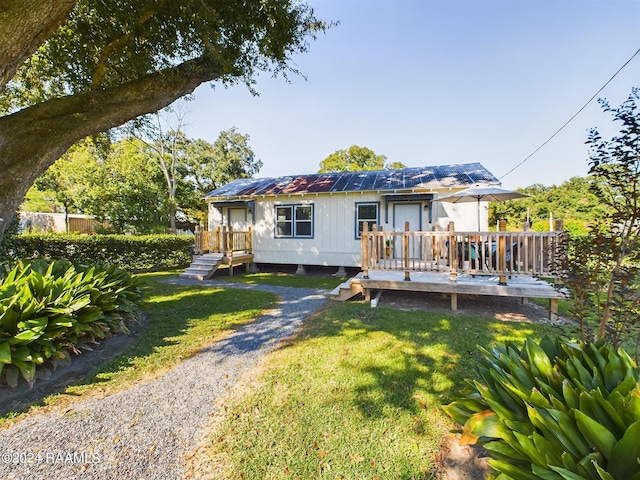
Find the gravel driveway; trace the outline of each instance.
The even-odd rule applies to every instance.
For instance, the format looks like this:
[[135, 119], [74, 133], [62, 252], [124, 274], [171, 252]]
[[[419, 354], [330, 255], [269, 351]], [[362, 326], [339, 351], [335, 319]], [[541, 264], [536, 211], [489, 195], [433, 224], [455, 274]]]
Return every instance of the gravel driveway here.
[[[34, 414], [0, 432], [0, 479], [32, 479], [158, 479], [167, 480], [180, 478], [185, 460], [195, 447], [199, 430], [206, 425], [209, 415], [215, 413], [217, 399], [233, 386], [238, 378], [258, 363], [263, 355], [273, 349], [279, 341], [294, 334], [306, 318], [324, 304], [327, 292], [319, 290], [209, 282], [198, 284], [269, 291], [279, 295], [281, 300], [279, 307], [220, 341], [204, 349], [198, 354], [181, 362], [178, 366], [157, 380], [126, 390], [105, 398], [88, 400], [46, 415]], [[186, 284], [190, 281], [174, 280], [175, 283]]]

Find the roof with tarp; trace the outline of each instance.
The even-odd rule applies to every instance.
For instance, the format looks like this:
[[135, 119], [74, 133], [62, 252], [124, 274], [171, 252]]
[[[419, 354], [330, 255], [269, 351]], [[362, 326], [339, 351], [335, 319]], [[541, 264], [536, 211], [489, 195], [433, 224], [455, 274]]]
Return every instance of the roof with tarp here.
[[371, 171], [326, 173], [287, 176], [271, 178], [256, 178], [235, 180], [209, 193], [204, 197], [212, 200], [229, 198], [317, 193], [349, 192], [356, 191], [401, 192], [420, 190], [435, 190], [449, 188], [464, 188], [479, 184], [499, 184], [499, 180], [480, 163], [460, 164]]

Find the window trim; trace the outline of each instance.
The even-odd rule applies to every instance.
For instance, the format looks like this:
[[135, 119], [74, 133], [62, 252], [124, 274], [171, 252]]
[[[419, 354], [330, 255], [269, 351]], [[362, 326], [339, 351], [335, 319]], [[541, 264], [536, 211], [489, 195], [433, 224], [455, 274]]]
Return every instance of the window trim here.
[[[288, 238], [307, 239], [313, 239], [315, 234], [315, 209], [313, 203], [307, 203], [303, 204], [279, 204], [274, 206], [275, 221], [274, 224], [274, 238], [279, 238], [284, 239]], [[311, 208], [311, 217], [310, 221], [302, 220], [300, 222], [310, 223], [311, 227], [311, 231], [310, 235], [299, 235], [297, 231], [296, 212], [297, 208]], [[278, 235], [278, 208], [289, 208], [291, 212], [291, 235]]]
[[[369, 201], [367, 202], [355, 202], [354, 214], [355, 222], [354, 220], [355, 238], [356, 240], [360, 240], [361, 238], [359, 226], [360, 221], [358, 213], [358, 207], [361, 205], [376, 205], [376, 218], [375, 220], [376, 224], [380, 224], [380, 205], [381, 205], [380, 201]], [[371, 230], [371, 224], [370, 227]]]

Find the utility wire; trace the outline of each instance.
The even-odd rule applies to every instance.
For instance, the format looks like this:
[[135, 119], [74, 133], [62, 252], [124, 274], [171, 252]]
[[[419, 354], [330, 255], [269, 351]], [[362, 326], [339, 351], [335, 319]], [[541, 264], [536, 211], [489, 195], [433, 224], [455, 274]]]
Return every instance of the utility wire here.
[[499, 178], [499, 181], [514, 171], [522, 165], [533, 156], [547, 144], [556, 136], [575, 118], [594, 100], [621, 71], [640, 53], [640, 49], [638, 49], [618, 70], [583, 106], [550, 137], [529, 155]]

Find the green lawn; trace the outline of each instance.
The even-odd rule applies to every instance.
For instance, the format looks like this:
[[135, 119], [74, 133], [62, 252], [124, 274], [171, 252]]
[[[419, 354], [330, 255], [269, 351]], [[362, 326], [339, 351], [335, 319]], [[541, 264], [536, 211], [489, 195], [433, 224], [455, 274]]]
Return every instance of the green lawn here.
[[263, 272], [251, 274], [244, 274], [231, 276], [227, 276], [225, 271], [221, 271], [221, 275], [214, 277], [219, 281], [253, 284], [272, 285], [288, 287], [306, 288], [310, 288], [332, 290], [346, 280], [345, 278], [338, 278], [328, 275], [298, 275], [282, 272]]
[[465, 378], [473, 377], [478, 345], [486, 346], [503, 341], [523, 342], [525, 338], [558, 333], [553, 327], [537, 324], [513, 323], [480, 318], [425, 312], [404, 312], [386, 308], [371, 309], [367, 303], [330, 303], [321, 314], [308, 321], [298, 337], [270, 356], [255, 389], [230, 403], [225, 419], [211, 438], [210, 447], [205, 455], [211, 464], [226, 468], [226, 476], [218, 478], [277, 479], [293, 478], [312, 479], [419, 479], [432, 478], [443, 440], [453, 425], [439, 406], [450, 402], [462, 386]]
[[[141, 379], [146, 381], [163, 373], [183, 359], [192, 355], [202, 348], [220, 339], [241, 325], [252, 321], [264, 311], [275, 306], [277, 302], [277, 296], [267, 292], [205, 287], [195, 285], [181, 286], [164, 283], [160, 280], [172, 277], [167, 272], [142, 275], [149, 284], [149, 294], [145, 303], [144, 311], [150, 323], [141, 336], [127, 352], [110, 363], [104, 365], [90, 377], [82, 389], [99, 384], [103, 387], [107, 384], [118, 388]], [[72, 387], [69, 391], [74, 392], [79, 388]]]
[[[279, 479], [292, 478], [393, 479], [432, 478], [445, 433], [454, 426], [439, 407], [451, 401], [463, 385], [464, 378], [473, 377], [478, 344], [485, 346], [505, 340], [520, 341], [558, 331], [547, 325], [516, 323], [439, 313], [398, 311], [388, 308], [371, 309], [367, 302], [329, 302], [319, 314], [308, 320], [298, 336], [268, 356], [254, 386], [225, 404], [225, 417], [210, 438], [208, 449], [200, 453], [216, 471], [215, 478]], [[194, 286], [179, 286], [160, 282], [173, 274], [158, 273], [143, 275], [150, 285], [145, 310], [149, 324], [126, 352], [90, 375], [83, 383], [47, 400], [45, 404], [57, 405], [90, 395], [110, 393], [156, 377], [177, 363], [273, 306], [276, 296], [264, 292]], [[258, 273], [229, 279], [301, 287], [301, 279], [310, 278], [313, 283], [305, 284], [320, 289], [318, 281], [336, 283], [341, 279]]]

